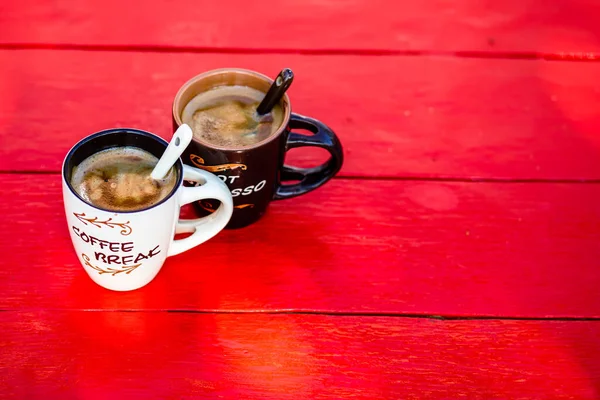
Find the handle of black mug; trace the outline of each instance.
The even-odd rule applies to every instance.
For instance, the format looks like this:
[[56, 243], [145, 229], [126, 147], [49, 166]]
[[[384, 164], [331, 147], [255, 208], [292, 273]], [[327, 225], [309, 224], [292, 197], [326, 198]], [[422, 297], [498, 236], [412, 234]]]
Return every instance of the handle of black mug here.
[[[280, 181], [293, 180], [301, 181], [293, 184], [280, 184], [275, 193], [274, 198], [276, 200], [291, 198], [307, 193], [321, 186], [334, 176], [341, 169], [343, 162], [343, 150], [340, 141], [332, 130], [324, 124], [319, 121], [312, 118], [293, 113], [292, 112], [289, 124], [291, 131], [288, 136], [286, 146], [286, 151], [295, 148], [311, 146], [322, 148], [328, 151], [331, 156], [328, 161], [321, 165], [313, 168], [301, 168], [284, 165], [281, 170]], [[313, 135], [304, 135], [293, 132], [293, 129], [304, 129], [314, 133]]]

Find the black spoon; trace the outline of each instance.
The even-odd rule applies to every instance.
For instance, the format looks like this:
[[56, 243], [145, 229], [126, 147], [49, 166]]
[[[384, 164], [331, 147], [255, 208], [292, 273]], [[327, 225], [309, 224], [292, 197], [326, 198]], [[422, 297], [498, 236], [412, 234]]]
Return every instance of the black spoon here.
[[285, 67], [276, 78], [263, 99], [258, 106], [256, 111], [259, 116], [269, 113], [276, 104], [277, 105], [293, 81], [294, 75], [291, 69]]

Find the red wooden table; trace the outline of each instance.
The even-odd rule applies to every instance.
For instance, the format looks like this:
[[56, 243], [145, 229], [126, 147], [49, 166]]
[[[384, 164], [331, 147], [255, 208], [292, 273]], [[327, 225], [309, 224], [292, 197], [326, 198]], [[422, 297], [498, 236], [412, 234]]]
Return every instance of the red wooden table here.
[[[278, 399], [331, 398], [561, 398], [600, 399], [600, 24], [600, 7], [595, 0], [420, 1], [306, 0], [204, 2], [192, 1], [7, 1], [0, 3], [0, 355], [0, 397], [20, 399], [190, 398], [194, 397]], [[247, 67], [270, 75], [287, 66], [297, 75], [290, 93], [295, 111], [323, 120], [339, 134], [347, 157], [339, 177], [307, 196], [274, 203], [263, 220], [249, 228], [223, 232], [199, 248], [168, 260], [156, 279], [141, 290], [119, 294], [98, 287], [87, 277], [71, 247], [62, 206], [59, 169], [65, 153], [78, 139], [104, 128], [131, 125], [170, 138], [170, 103], [181, 83], [200, 72], [223, 66]], [[287, 162], [308, 167], [323, 161], [324, 153], [303, 149], [290, 153]]]

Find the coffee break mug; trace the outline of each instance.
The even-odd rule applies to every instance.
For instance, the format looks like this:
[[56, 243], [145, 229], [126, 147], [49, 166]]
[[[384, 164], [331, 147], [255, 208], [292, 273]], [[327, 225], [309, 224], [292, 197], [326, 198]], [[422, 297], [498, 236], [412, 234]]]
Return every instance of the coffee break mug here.
[[[144, 209], [126, 212], [105, 210], [90, 204], [80, 197], [71, 185], [72, 170], [88, 157], [105, 149], [127, 146], [140, 148], [160, 158], [168, 145], [166, 141], [148, 132], [135, 129], [109, 129], [91, 135], [81, 140], [69, 151], [64, 160], [62, 170], [63, 201], [69, 230], [75, 251], [83, 267], [94, 282], [108, 289], [119, 291], [134, 290], [147, 284], [157, 275], [167, 257], [176, 255], [192, 248], [211, 238], [224, 228], [231, 217], [233, 209], [232, 197], [226, 185], [214, 175], [205, 171], [183, 165], [180, 158], [175, 165], [177, 182], [172, 191], [160, 202]], [[209, 216], [192, 220], [178, 220], [181, 205], [204, 199], [216, 199], [221, 203], [217, 211]], [[201, 185], [197, 187], [182, 187], [183, 179]], [[174, 240], [174, 233], [193, 233], [186, 238]]]
[[[265, 140], [249, 147], [235, 149], [222, 147], [194, 139], [183, 154], [182, 158], [186, 164], [217, 174], [230, 188], [234, 201], [234, 213], [226, 228], [237, 228], [246, 226], [258, 220], [265, 212], [271, 200], [287, 199], [304, 194], [321, 186], [334, 176], [341, 168], [343, 161], [343, 151], [339, 140], [332, 130], [321, 122], [312, 118], [292, 113], [289, 97], [286, 93], [280, 102], [283, 112], [283, 120], [279, 129]], [[268, 77], [256, 72], [242, 69], [227, 68], [206, 72], [191, 79], [180, 88], [174, 99], [172, 113], [174, 132], [182, 123], [182, 113], [189, 101], [199, 94], [220, 86], [231, 85], [247, 86], [266, 93], [273, 81]], [[285, 152], [291, 149], [306, 146], [312, 146], [326, 149], [332, 155], [326, 163], [313, 168], [301, 168], [284, 165]], [[215, 210], [218, 204], [213, 201], [202, 201], [194, 203], [194, 208], [202, 215]], [[312, 132], [312, 136], [296, 133], [293, 129], [302, 129]], [[285, 181], [300, 181], [292, 184], [284, 184]]]

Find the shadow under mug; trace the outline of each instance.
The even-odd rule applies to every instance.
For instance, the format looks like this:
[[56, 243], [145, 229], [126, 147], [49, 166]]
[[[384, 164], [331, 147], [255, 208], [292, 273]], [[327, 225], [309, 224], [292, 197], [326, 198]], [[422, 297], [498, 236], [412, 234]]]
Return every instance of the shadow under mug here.
[[[251, 224], [261, 218], [271, 201], [292, 198], [309, 192], [326, 183], [341, 169], [343, 162], [343, 150], [339, 139], [329, 127], [316, 119], [292, 113], [289, 97], [286, 93], [280, 102], [283, 112], [283, 121], [278, 130], [266, 139], [252, 146], [241, 148], [228, 148], [201, 141], [195, 137], [182, 156], [184, 163], [216, 174], [230, 188], [234, 202], [234, 213], [226, 228], [240, 228]], [[197, 95], [217, 87], [237, 85], [250, 87], [266, 93], [274, 80], [254, 71], [234, 68], [225, 68], [206, 72], [192, 78], [181, 87], [175, 97], [172, 110], [173, 132], [182, 124], [182, 114], [187, 104]], [[313, 168], [301, 168], [284, 165], [285, 153], [290, 149], [308, 146], [321, 148], [330, 152], [330, 158], [323, 164]], [[219, 206], [217, 201], [200, 201], [193, 204], [195, 209], [201, 216], [213, 212]], [[298, 129], [308, 131], [308, 135], [294, 132]]]

